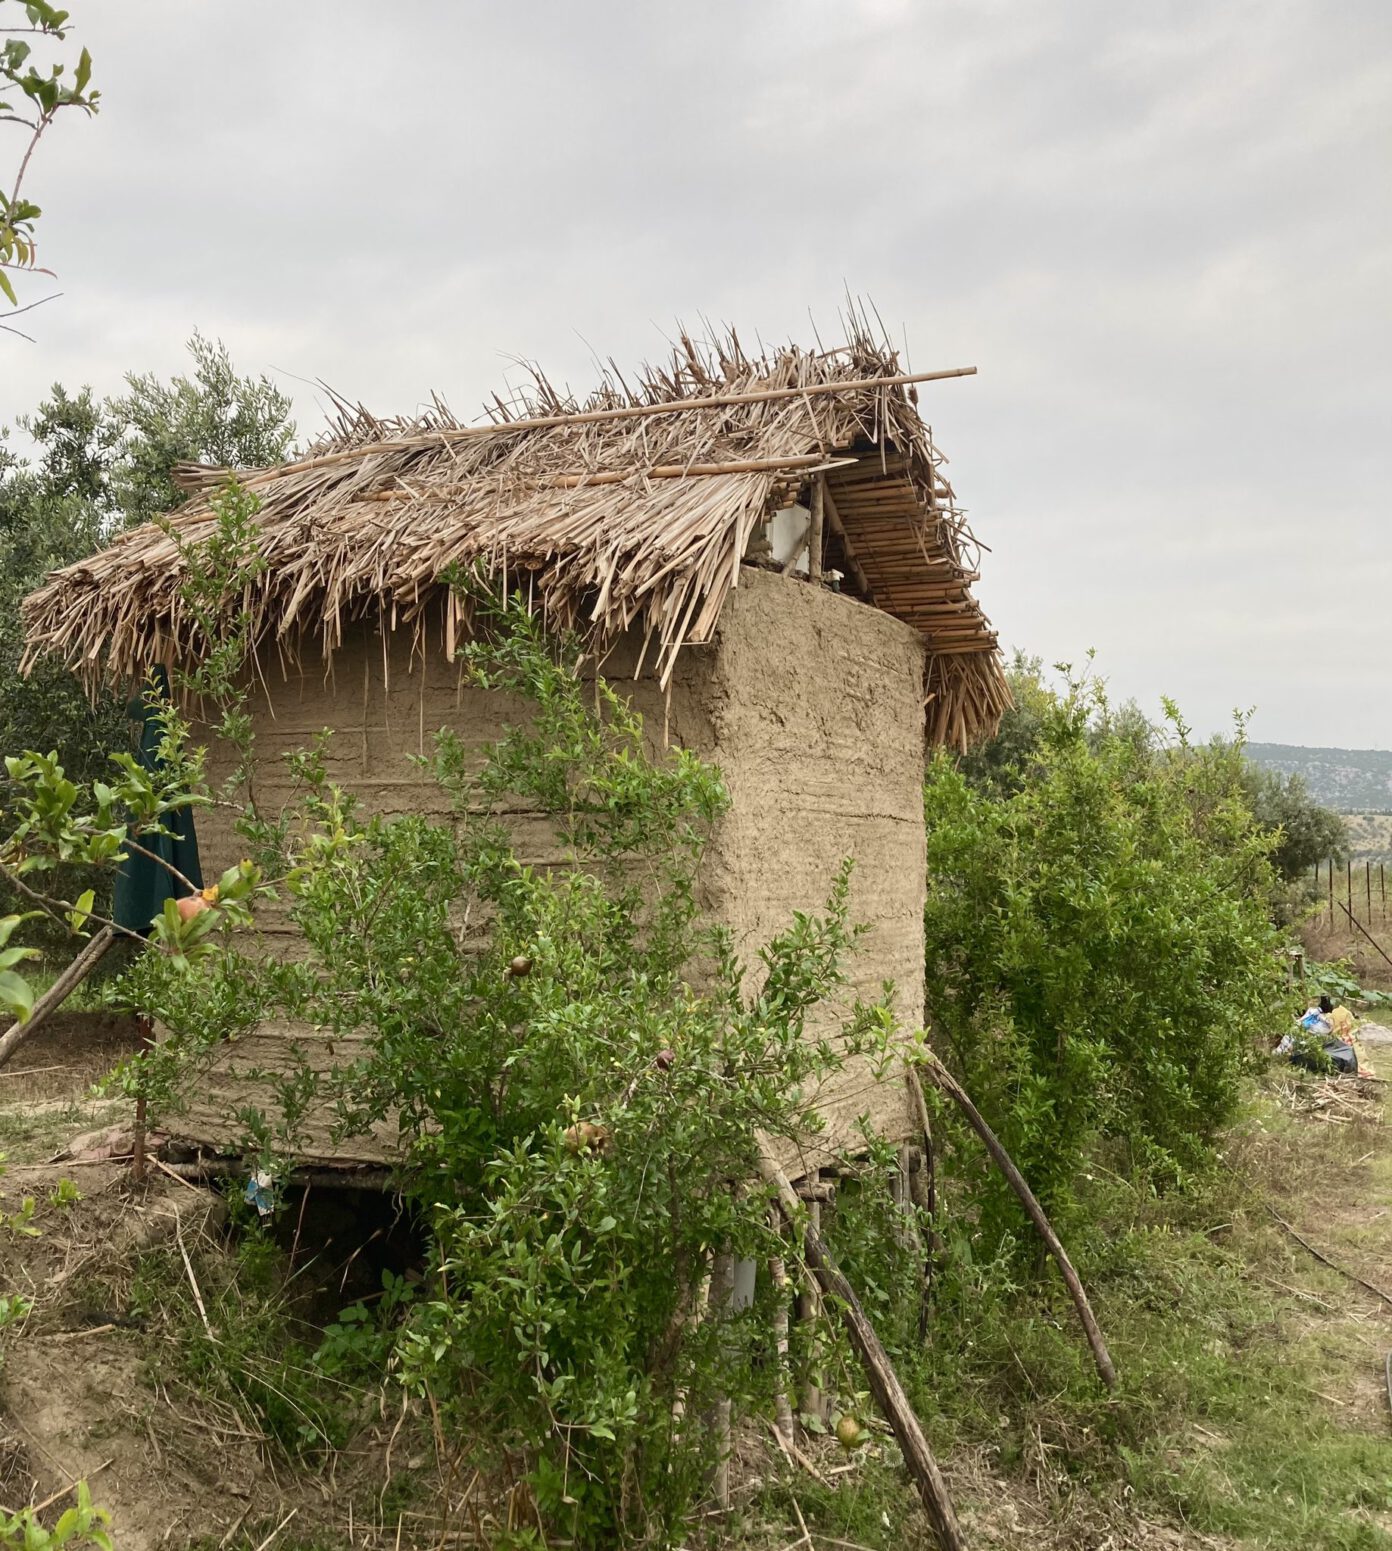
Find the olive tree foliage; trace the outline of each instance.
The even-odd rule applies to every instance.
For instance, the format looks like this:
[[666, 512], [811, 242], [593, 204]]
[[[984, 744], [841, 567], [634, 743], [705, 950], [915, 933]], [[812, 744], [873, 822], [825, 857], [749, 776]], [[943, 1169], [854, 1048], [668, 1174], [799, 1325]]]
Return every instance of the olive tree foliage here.
[[[1078, 679], [1038, 702], [1038, 735], [1005, 784], [974, 781], [944, 756], [933, 763], [926, 786], [929, 892], [926, 914], [927, 1002], [932, 1032], [1046, 1205], [1066, 1219], [1074, 1182], [1095, 1145], [1114, 1146], [1154, 1182], [1173, 1181], [1205, 1163], [1214, 1134], [1232, 1115], [1244, 1069], [1272, 1019], [1282, 979], [1271, 912], [1276, 890], [1272, 836], [1259, 826], [1247, 802], [1240, 738], [1196, 746], [1174, 707], [1167, 706], [1167, 736], [1112, 713], [1098, 684]], [[991, 1179], [973, 1179], [988, 1238], [998, 1249], [1020, 1226], [1015, 1207]]]
[[172, 481], [172, 468], [181, 461], [210, 462], [237, 469], [276, 461], [288, 454], [294, 435], [289, 402], [265, 377], [238, 376], [224, 346], [195, 335], [189, 343], [193, 372], [166, 382], [132, 374], [126, 394], [101, 401], [87, 387], [74, 395], [56, 384], [47, 399], [19, 423], [28, 445], [0, 435], [0, 750], [55, 752], [69, 776], [87, 781], [104, 771], [109, 752], [127, 746], [126, 691], [89, 696], [61, 662], [39, 658], [27, 678], [18, 673], [23, 648], [21, 602], [53, 570], [94, 552], [123, 528], [172, 510], [184, 498]]
[[1292, 883], [1311, 872], [1317, 861], [1344, 860], [1350, 847], [1346, 822], [1341, 815], [1319, 803], [1311, 794], [1305, 781], [1298, 773], [1285, 774], [1247, 762], [1243, 774], [1244, 790], [1258, 824], [1276, 837], [1271, 859], [1283, 878]]
[[8, 135], [0, 141], [9, 151], [0, 167], [0, 293], [10, 302], [12, 311], [0, 314], [0, 331], [22, 333], [2, 319], [30, 309], [19, 307], [15, 280], [19, 275], [36, 272], [50, 275], [53, 271], [39, 267], [36, 228], [42, 210], [28, 194], [28, 178], [40, 143], [60, 113], [74, 110], [91, 115], [98, 110], [99, 93], [91, 88], [92, 60], [85, 46], [74, 60], [58, 46], [68, 43], [71, 14], [43, 0], [0, 0], [0, 126]]
[[184, 498], [172, 475], [180, 462], [199, 462], [237, 471], [283, 462], [291, 450], [296, 430], [290, 418], [291, 402], [266, 376], [238, 376], [225, 346], [195, 333], [187, 344], [194, 365], [190, 374], [163, 381], [152, 374], [128, 375], [126, 392], [109, 400], [105, 409], [118, 434], [117, 452], [111, 470], [110, 495], [124, 525], [135, 525], [174, 509]]

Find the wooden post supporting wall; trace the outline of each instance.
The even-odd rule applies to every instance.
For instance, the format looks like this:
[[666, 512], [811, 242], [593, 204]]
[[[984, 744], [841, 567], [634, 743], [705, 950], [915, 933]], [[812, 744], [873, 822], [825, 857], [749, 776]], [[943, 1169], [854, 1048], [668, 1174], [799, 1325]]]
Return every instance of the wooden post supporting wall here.
[[789, 1396], [789, 1301], [788, 1280], [784, 1259], [780, 1254], [769, 1261], [769, 1273], [775, 1296], [773, 1324], [777, 1381], [775, 1391], [775, 1427], [784, 1444], [791, 1445], [794, 1440], [793, 1418]]
[[[730, 1504], [731, 1404], [729, 1398], [724, 1396], [716, 1403], [713, 1422], [717, 1453], [713, 1491], [716, 1506], [728, 1511]], [[710, 1292], [711, 1308], [717, 1320], [728, 1319], [734, 1288], [734, 1260], [729, 1254], [717, 1254], [713, 1261]]]
[[[905, 1465], [916, 1486], [942, 1551], [965, 1551], [965, 1542], [945, 1483], [922, 1428], [881, 1343], [857, 1297], [812, 1221], [803, 1219], [802, 1235], [805, 1264], [820, 1288], [828, 1292], [849, 1339], [864, 1364], [870, 1388], [903, 1453]], [[760, 1171], [776, 1192], [782, 1210], [791, 1225], [798, 1223], [802, 1206], [784, 1172], [767, 1153], [760, 1160]]]
[[821, 583], [823, 572], [825, 513], [825, 476], [819, 475], [813, 483], [811, 499], [809, 570], [809, 580], [816, 585]]
[[[800, 1394], [799, 1409], [802, 1414], [816, 1417], [825, 1424], [829, 1416], [829, 1404], [821, 1386], [821, 1376], [816, 1359], [816, 1328], [825, 1316], [820, 1288], [814, 1275], [809, 1270], [798, 1298], [797, 1315], [813, 1355]], [[822, 1205], [833, 1195], [833, 1186], [814, 1177], [799, 1183], [797, 1193], [808, 1209], [810, 1230], [820, 1238], [822, 1224]]]

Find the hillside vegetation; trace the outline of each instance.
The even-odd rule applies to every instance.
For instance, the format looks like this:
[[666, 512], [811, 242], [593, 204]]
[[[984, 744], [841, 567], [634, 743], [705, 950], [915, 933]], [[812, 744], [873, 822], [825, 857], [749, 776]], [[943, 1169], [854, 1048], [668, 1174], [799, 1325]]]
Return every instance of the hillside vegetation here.
[[1346, 749], [1250, 742], [1246, 746], [1247, 757], [1253, 764], [1287, 775], [1300, 775], [1315, 801], [1345, 814], [1392, 810], [1392, 751], [1373, 749]]

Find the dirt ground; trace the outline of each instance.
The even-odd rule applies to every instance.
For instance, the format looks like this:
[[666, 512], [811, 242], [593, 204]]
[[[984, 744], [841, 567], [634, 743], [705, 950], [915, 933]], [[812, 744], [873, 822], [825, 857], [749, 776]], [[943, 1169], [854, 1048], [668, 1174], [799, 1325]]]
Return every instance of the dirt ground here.
[[[116, 1550], [256, 1551], [271, 1537], [277, 1551], [483, 1543], [453, 1528], [441, 1541], [427, 1495], [402, 1504], [401, 1476], [433, 1474], [428, 1427], [401, 1429], [404, 1412], [384, 1411], [328, 1463], [296, 1471], [245, 1423], [245, 1414], [190, 1385], [171, 1361], [169, 1328], [143, 1318], [131, 1290], [142, 1249], [163, 1245], [171, 1277], [187, 1280], [203, 1307], [193, 1268], [224, 1252], [222, 1198], [157, 1169], [145, 1188], [131, 1184], [127, 1163], [57, 1158], [74, 1135], [123, 1123], [125, 1101], [91, 1099], [87, 1084], [130, 1046], [131, 1030], [81, 1016], [58, 1023], [0, 1075], [1, 1215], [33, 1200], [32, 1234], [0, 1231], [0, 1293], [32, 1300], [32, 1312], [0, 1339], [0, 1507], [53, 1501], [58, 1512], [78, 1478], [111, 1510]], [[1272, 1230], [1275, 1257], [1252, 1270], [1288, 1293], [1292, 1332], [1328, 1352], [1328, 1377], [1312, 1388], [1310, 1404], [1359, 1432], [1387, 1430], [1392, 1458], [1384, 1364], [1392, 1330], [1392, 1282], [1392, 1166], [1378, 1084], [1295, 1082], [1274, 1081], [1281, 1127], [1258, 1123], [1242, 1145], [1267, 1148], [1275, 1182], [1269, 1205], [1293, 1229]], [[1257, 1543], [1214, 1538], [1113, 1502], [1061, 1497], [1052, 1489], [1042, 1441], [1038, 1468], [1003, 1475], [986, 1452], [961, 1451], [943, 1462], [972, 1547], [1075, 1547], [1093, 1551], [1189, 1551]], [[757, 1436], [740, 1447], [741, 1491], [785, 1466]], [[1373, 1025], [1363, 1030], [1371, 1064], [1392, 1077], [1392, 1030]], [[816, 1467], [835, 1475], [863, 1467], [814, 1452]], [[927, 1545], [921, 1526], [905, 1523], [903, 1545]], [[1369, 1511], [1364, 1522], [1392, 1533], [1392, 1515]], [[856, 1544], [812, 1534], [813, 1551]], [[1318, 1260], [1311, 1247], [1370, 1285], [1362, 1285]], [[1196, 1423], [1197, 1433], [1221, 1452], [1221, 1433]]]

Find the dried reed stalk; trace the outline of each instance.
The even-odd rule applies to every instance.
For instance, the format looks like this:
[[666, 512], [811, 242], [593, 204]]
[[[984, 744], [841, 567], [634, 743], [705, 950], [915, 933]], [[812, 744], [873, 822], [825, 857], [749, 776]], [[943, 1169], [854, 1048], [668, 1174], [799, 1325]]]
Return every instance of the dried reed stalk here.
[[[992, 730], [1009, 701], [994, 634], [969, 593], [979, 554], [893, 350], [873, 339], [863, 317], [853, 317], [846, 347], [813, 353], [792, 347], [750, 358], [733, 334], [703, 349], [685, 338], [666, 367], [646, 369], [632, 390], [614, 370], [584, 402], [561, 396], [540, 373], [520, 402], [498, 403], [494, 425], [459, 426], [439, 402], [419, 419], [385, 421], [338, 401], [330, 435], [296, 463], [242, 475], [262, 502], [257, 521], [265, 570], [228, 608], [248, 610], [256, 643], [291, 661], [310, 649], [330, 660], [352, 621], [368, 618], [452, 648], [469, 628], [468, 606], [441, 581], [451, 569], [476, 567], [505, 585], [521, 585], [551, 624], [579, 631], [600, 652], [637, 625], [664, 686], [684, 645], [709, 641], [755, 531], [810, 480], [825, 480], [831, 529], [868, 601], [922, 630], [931, 651], [927, 721], [933, 740], [962, 747]], [[88, 681], [137, 679], [153, 661], [198, 658], [208, 646], [180, 594], [185, 566], [168, 533], [148, 525], [124, 534], [103, 552], [58, 572], [24, 604], [28, 666], [42, 653], [57, 654]], [[185, 467], [180, 476], [193, 497], [172, 521], [184, 544], [208, 537], [217, 521], [209, 503], [227, 471]]]

